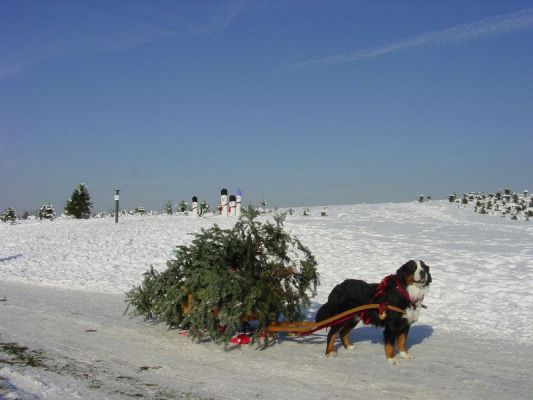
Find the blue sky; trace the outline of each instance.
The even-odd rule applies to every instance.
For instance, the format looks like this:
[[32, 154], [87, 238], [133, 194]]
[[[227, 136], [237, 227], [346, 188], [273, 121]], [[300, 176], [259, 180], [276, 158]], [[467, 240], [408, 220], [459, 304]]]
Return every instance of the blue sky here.
[[319, 205], [411, 200], [421, 193], [442, 199], [452, 192], [533, 189], [532, 160], [533, 134], [533, 2], [519, 1], [202, 1], [38, 1], [0, 0], [0, 210], [13, 205], [19, 214], [51, 201], [58, 212], [79, 182], [87, 183], [96, 211], [113, 208], [113, 188], [120, 187], [122, 206], [159, 209], [168, 201], [189, 200], [194, 195], [215, 205], [220, 188], [243, 189], [245, 202], [257, 204], [265, 197], [271, 206]]

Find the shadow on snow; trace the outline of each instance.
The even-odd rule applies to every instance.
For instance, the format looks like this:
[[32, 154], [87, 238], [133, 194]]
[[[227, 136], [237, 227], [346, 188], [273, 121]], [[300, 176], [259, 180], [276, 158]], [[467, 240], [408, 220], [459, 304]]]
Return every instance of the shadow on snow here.
[[5, 257], [4, 258], [0, 258], [0, 262], [3, 262], [12, 260], [16, 259], [20, 257], [22, 257], [23, 254], [16, 254], [16, 255]]

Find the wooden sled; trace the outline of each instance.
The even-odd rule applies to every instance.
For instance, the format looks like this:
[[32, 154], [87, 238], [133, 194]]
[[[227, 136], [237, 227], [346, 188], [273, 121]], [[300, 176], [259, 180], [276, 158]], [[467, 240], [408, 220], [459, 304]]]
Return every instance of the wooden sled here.
[[[375, 309], [379, 309], [381, 305], [379, 304], [367, 304], [350, 309], [327, 319], [319, 322], [306, 321], [292, 322], [288, 321], [271, 323], [266, 330], [269, 333], [277, 333], [281, 332], [292, 333], [302, 335], [307, 335], [330, 326], [339, 324], [353, 318], [354, 315], [366, 310]], [[394, 306], [388, 305], [386, 309], [404, 314], [404, 310]], [[383, 314], [383, 320], [387, 315]]]

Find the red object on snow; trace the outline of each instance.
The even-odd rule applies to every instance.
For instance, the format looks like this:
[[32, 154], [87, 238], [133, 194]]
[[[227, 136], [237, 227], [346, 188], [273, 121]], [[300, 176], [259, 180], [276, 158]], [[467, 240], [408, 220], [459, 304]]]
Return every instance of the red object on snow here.
[[246, 335], [247, 334], [241, 333], [243, 334], [240, 334], [235, 337], [234, 337], [229, 341], [233, 344], [238, 344], [236, 345], [244, 344], [248, 344], [251, 342], [251, 338]]

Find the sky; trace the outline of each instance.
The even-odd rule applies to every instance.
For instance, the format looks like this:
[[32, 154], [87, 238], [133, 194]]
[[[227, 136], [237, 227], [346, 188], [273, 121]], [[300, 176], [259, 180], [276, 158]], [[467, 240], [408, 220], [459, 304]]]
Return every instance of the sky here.
[[80, 181], [86, 184], [97, 212], [114, 208], [114, 189], [121, 188], [121, 207], [159, 209], [167, 202], [189, 201], [193, 195], [216, 206], [221, 188], [243, 191], [243, 202], [257, 205], [264, 199], [273, 207], [409, 201], [421, 194], [443, 199], [453, 192], [533, 189], [533, 1], [275, 1], [170, 1], [114, 0], [103, 2], [75, 0], [56, 1], [0, 0], [0, 211], [13, 206], [19, 215], [51, 202], [59, 213]]

